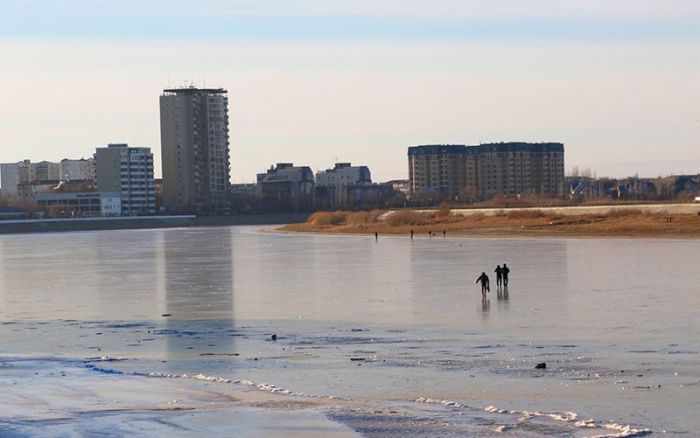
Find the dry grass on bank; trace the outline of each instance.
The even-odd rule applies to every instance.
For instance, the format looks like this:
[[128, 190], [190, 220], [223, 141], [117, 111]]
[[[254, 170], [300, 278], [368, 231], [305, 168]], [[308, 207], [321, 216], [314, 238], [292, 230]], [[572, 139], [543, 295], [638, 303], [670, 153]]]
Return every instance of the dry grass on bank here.
[[503, 211], [491, 216], [476, 214], [467, 216], [455, 215], [447, 207], [429, 212], [420, 212], [412, 210], [403, 210], [393, 213], [383, 220], [384, 211], [356, 212], [319, 212], [312, 215], [306, 223], [283, 226], [281, 231], [363, 234], [388, 234], [409, 235], [412, 229], [418, 237], [428, 233], [471, 236], [547, 236], [676, 237], [700, 237], [700, 216], [676, 214], [654, 214], [635, 209], [612, 210], [605, 214], [585, 214], [574, 216], [552, 214], [537, 210], [525, 210]]

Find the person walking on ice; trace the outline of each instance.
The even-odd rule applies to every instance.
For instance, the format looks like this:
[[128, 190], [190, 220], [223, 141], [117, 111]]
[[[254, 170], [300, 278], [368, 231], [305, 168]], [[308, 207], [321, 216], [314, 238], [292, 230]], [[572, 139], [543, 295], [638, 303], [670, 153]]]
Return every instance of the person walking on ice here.
[[496, 273], [497, 288], [500, 288], [502, 284], [502, 269], [500, 265], [498, 265], [494, 272]]
[[508, 276], [510, 271], [506, 264], [504, 262], [502, 269], [503, 283], [504, 287], [508, 288], [508, 280], [509, 282]]
[[477, 279], [474, 284], [481, 282], [481, 287], [482, 297], [486, 297], [486, 293], [490, 291], [489, 281], [489, 277], [484, 273], [486, 272], [482, 272], [482, 273]]

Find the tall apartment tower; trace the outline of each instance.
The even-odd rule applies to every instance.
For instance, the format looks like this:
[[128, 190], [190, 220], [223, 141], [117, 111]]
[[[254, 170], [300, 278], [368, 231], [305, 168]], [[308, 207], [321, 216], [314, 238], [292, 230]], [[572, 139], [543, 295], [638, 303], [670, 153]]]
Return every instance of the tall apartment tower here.
[[153, 169], [153, 156], [149, 147], [130, 147], [126, 144], [110, 144], [106, 147], [97, 148], [94, 156], [95, 164], [96, 185], [99, 192], [108, 193], [119, 193], [121, 200], [121, 211], [123, 216], [130, 216], [151, 215], [155, 214], [155, 187]]
[[162, 194], [164, 206], [172, 213], [217, 213], [226, 210], [230, 176], [228, 113], [228, 98], [226, 89], [204, 89], [189, 87], [188, 88], [166, 89], [160, 97], [161, 148], [162, 156]]

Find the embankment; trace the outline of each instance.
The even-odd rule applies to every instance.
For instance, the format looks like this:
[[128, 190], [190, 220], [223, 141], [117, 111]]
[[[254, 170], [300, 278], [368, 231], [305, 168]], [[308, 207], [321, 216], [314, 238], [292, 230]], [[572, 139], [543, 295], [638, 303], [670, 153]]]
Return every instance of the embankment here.
[[311, 215], [306, 223], [292, 224], [279, 228], [281, 232], [296, 232], [363, 234], [392, 234], [409, 236], [412, 230], [416, 237], [437, 235], [487, 237], [532, 237], [536, 236], [559, 237], [655, 237], [700, 238], [700, 204], [676, 204], [672, 205], [647, 205], [621, 208], [611, 207], [582, 207], [451, 210], [445, 208], [437, 210], [408, 210], [361, 212], [322, 212]]
[[22, 220], [0, 221], [0, 234], [34, 233], [41, 232], [64, 232], [129, 229], [145, 229], [191, 227], [207, 227], [241, 225], [273, 225], [301, 223], [307, 220], [309, 214], [270, 214], [266, 215], [197, 216], [166, 216], [115, 218], [48, 219], [40, 220]]

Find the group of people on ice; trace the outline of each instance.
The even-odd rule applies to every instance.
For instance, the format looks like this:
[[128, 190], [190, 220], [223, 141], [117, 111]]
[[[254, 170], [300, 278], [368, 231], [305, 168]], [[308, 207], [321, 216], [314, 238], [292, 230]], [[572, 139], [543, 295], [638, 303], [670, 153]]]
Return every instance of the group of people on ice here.
[[[508, 276], [510, 271], [507, 265], [504, 263], [502, 267], [498, 265], [495, 270], [497, 285], [498, 289], [502, 286], [507, 289], [508, 285]], [[481, 288], [482, 296], [486, 297], [485, 296], [487, 292], [490, 292], [490, 282], [489, 278], [485, 272], [481, 272], [483, 273], [477, 278], [475, 284], [481, 282]]]

